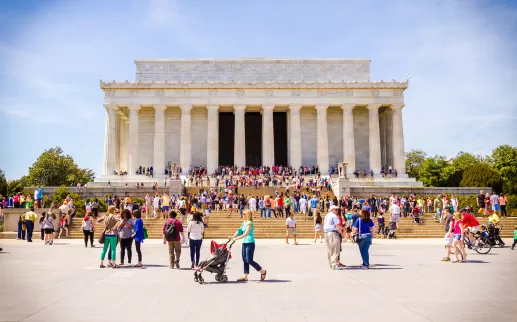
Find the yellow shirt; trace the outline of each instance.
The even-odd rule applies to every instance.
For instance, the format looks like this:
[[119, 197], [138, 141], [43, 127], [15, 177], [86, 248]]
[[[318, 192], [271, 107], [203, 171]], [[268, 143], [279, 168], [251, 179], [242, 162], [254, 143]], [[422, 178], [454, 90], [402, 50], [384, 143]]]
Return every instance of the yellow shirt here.
[[34, 222], [36, 222], [38, 219], [37, 214], [31, 211], [29, 211], [24, 214], [22, 218], [25, 220], [30, 220]]
[[169, 206], [171, 198], [168, 196], [164, 195], [162, 198], [162, 206]]
[[500, 220], [498, 216], [496, 215], [498, 214], [493, 213], [489, 218], [489, 222], [496, 224], [498, 224]]
[[197, 208], [194, 204], [191, 208], [191, 213], [196, 212], [199, 210]]

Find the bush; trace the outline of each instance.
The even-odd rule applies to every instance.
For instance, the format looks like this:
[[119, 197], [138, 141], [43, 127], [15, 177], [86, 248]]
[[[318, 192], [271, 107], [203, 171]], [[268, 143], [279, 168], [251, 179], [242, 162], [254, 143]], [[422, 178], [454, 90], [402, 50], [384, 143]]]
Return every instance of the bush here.
[[145, 205], [145, 199], [136, 197], [135, 198], [131, 198], [131, 199], [133, 203], [137, 203], [141, 205]]
[[470, 206], [477, 210], [477, 196], [475, 195], [469, 195], [467, 196], [456, 196], [456, 197], [458, 200], [458, 206], [460, 209], [466, 206]]
[[500, 193], [502, 190], [503, 183], [501, 175], [495, 170], [485, 164], [477, 164], [471, 166], [466, 169], [461, 180], [460, 185], [462, 187], [491, 187], [495, 192]]

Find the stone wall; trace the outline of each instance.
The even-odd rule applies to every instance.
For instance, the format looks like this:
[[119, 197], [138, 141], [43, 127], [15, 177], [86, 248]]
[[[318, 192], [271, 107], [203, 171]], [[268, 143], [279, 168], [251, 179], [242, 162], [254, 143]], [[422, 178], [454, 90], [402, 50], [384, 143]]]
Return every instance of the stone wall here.
[[181, 111], [179, 107], [168, 107], [165, 111], [165, 154], [166, 162], [180, 163], [180, 150], [181, 128]]
[[191, 126], [192, 140], [191, 142], [192, 146], [192, 166], [200, 166], [207, 167], [207, 138], [208, 116], [208, 110], [204, 107], [194, 107], [191, 112], [192, 122]]
[[333, 166], [338, 162], [343, 162], [343, 110], [339, 107], [329, 107], [327, 111], [327, 119], [328, 123], [327, 128], [328, 135], [329, 163], [329, 167]]
[[351, 170], [370, 170], [369, 161], [369, 110], [365, 107], [355, 107], [353, 111], [354, 125], [354, 140], [356, 169]]
[[300, 112], [301, 134], [302, 148], [302, 165], [313, 165], [317, 164], [317, 120], [316, 109], [313, 107], [303, 107]]

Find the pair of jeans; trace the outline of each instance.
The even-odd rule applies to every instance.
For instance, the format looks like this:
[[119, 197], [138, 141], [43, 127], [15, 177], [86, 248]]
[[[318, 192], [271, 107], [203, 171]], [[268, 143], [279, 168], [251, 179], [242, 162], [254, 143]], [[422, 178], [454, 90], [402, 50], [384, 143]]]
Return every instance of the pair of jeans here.
[[32, 241], [32, 237], [34, 228], [34, 222], [30, 220], [26, 220], [25, 223], [25, 224], [27, 228], [27, 241], [30, 242]]
[[507, 217], [505, 216], [507, 216], [506, 205], [500, 205], [501, 216]]
[[85, 245], [86, 247], [88, 243], [88, 239], [90, 239], [90, 243], [93, 248], [93, 244], [94, 232], [91, 230], [84, 230], [83, 228], [84, 240]]
[[263, 215], [265, 215], [265, 213], [264, 208], [259, 208], [260, 212], [260, 216], [262, 219]]
[[196, 267], [197, 266], [199, 265], [200, 255], [200, 251], [202, 243], [202, 239], [198, 240], [196, 240], [190, 239], [189, 244], [190, 250], [190, 254], [191, 262], [195, 263]]
[[110, 248], [110, 256], [109, 260], [115, 261], [116, 257], [116, 253], [117, 237], [116, 235], [105, 235], [105, 238], [103, 248], [100, 259], [103, 261], [105, 258], [108, 248], [109, 246]]
[[266, 208], [266, 216], [264, 217], [268, 218], [271, 218], [271, 208]]
[[377, 234], [379, 235], [382, 231], [382, 235], [386, 234], [385, 233], [385, 225], [380, 225], [379, 224]]
[[278, 206], [277, 209], [278, 215], [282, 218], [284, 217], [283, 206]]
[[22, 227], [22, 223], [20, 222], [18, 222], [18, 229], [17, 238], [20, 239], [25, 240], [26, 234], [26, 230], [23, 230]]
[[372, 242], [372, 238], [371, 235], [367, 235], [362, 237], [359, 241], [358, 245], [362, 259], [363, 263], [363, 266], [369, 267], [370, 263], [369, 262], [369, 248]]
[[290, 212], [291, 208], [289, 204], [287, 207], [286, 205], [286, 218], [290, 216]]
[[260, 265], [254, 261], [253, 257], [254, 257], [255, 244], [254, 242], [252, 243], [243, 243], [242, 246], [242, 257], [244, 264], [244, 272], [245, 274], [249, 274], [249, 267], [250, 265], [258, 271], [262, 269]]
[[129, 238], [122, 238], [120, 239], [121, 249], [121, 263], [124, 263], [125, 255], [127, 249], [128, 259], [128, 263], [131, 264], [132, 256], [132, 248], [133, 238], [131, 237]]

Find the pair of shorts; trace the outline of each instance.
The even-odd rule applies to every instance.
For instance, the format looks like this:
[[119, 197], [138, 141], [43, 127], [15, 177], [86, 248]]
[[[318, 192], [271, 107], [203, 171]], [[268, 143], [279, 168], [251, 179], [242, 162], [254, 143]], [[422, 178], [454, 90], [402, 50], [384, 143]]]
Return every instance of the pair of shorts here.
[[311, 212], [313, 216], [316, 216], [317, 212], [317, 208], [311, 208]]
[[296, 236], [296, 228], [288, 228], [287, 231], [287, 235], [290, 236]]
[[444, 241], [445, 239], [445, 246], [449, 247], [452, 246], [453, 240], [452, 236], [451, 238], [448, 232], [447, 234], [446, 232], [445, 236]]
[[315, 227], [315, 231], [318, 232], [323, 232], [323, 228], [321, 224], [316, 224]]
[[496, 204], [492, 206], [492, 210], [497, 211], [501, 210], [500, 209], [500, 205], [498, 204]]
[[478, 226], [472, 227], [468, 227], [468, 230], [473, 234], [477, 233], [480, 229], [480, 228], [479, 224]]
[[169, 210], [169, 206], [162, 206], [162, 212], [168, 212]]
[[461, 239], [461, 234], [455, 234], [454, 237], [454, 239], [460, 241]]
[[54, 233], [54, 229], [52, 228], [45, 228], [44, 231], [45, 235], [48, 235]]
[[256, 207], [252, 206], [250, 207], [250, 211], [255, 212], [256, 211]]

